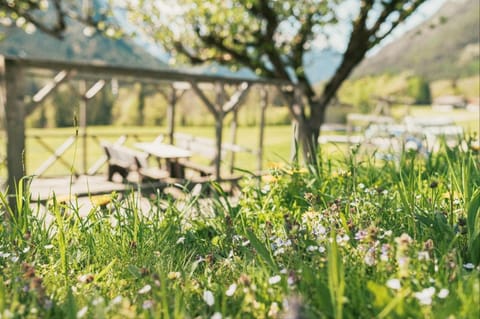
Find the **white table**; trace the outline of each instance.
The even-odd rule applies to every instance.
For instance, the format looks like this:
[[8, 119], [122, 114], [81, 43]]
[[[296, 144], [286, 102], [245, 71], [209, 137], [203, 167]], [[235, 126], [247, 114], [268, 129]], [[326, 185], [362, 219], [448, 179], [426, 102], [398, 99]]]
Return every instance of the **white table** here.
[[192, 153], [188, 150], [175, 146], [169, 144], [165, 144], [156, 142], [143, 142], [134, 144], [135, 147], [139, 149], [152, 156], [156, 157], [160, 166], [162, 158], [166, 160], [167, 169], [170, 173], [170, 177], [184, 178], [184, 167], [178, 164], [178, 159], [187, 158], [191, 157]]

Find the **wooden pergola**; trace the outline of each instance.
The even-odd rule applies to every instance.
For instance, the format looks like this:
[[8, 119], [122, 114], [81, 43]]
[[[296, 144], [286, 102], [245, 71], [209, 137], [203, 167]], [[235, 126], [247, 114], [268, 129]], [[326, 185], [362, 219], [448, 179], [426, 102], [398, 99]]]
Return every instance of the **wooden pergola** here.
[[[207, 74], [199, 74], [171, 69], [144, 69], [125, 66], [118, 66], [99, 63], [85, 63], [34, 59], [4, 56], [0, 56], [0, 79], [3, 91], [0, 95], [3, 101], [5, 114], [5, 123], [7, 142], [7, 168], [8, 176], [7, 185], [10, 193], [16, 189], [16, 185], [26, 173], [24, 169], [25, 147], [25, 119], [27, 110], [40, 103], [53, 92], [60, 84], [73, 78], [82, 79], [92, 79], [97, 80], [93, 86], [87, 88], [84, 80], [81, 93], [82, 100], [79, 117], [81, 133], [86, 135], [86, 124], [87, 101], [100, 91], [108, 80], [117, 79], [154, 83], [169, 83], [168, 104], [168, 135], [170, 143], [174, 143], [175, 121], [175, 106], [177, 101], [185, 91], [191, 89], [206, 106], [215, 119], [216, 152], [215, 163], [215, 178], [220, 179], [221, 152], [222, 146], [222, 133], [224, 126], [224, 119], [228, 114], [233, 113], [232, 128], [232, 141], [236, 140], [237, 114], [242, 102], [253, 85], [261, 86], [261, 108], [259, 146], [257, 155], [259, 171], [262, 165], [265, 116], [268, 101], [265, 86], [275, 86], [282, 92], [295, 89], [289, 84], [283, 81], [253, 77], [222, 76]], [[46, 70], [56, 72], [54, 78], [46, 85], [30, 98], [26, 98], [23, 86], [27, 71], [33, 69]], [[211, 98], [204, 92], [205, 83], [215, 86], [215, 99]], [[237, 90], [230, 96], [226, 96], [224, 85], [234, 86]]]

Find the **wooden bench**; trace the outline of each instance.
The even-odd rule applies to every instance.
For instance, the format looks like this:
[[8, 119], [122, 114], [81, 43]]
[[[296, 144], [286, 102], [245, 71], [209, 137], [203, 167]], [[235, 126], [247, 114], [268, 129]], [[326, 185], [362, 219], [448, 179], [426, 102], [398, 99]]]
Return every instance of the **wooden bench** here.
[[137, 172], [140, 183], [146, 180], [159, 180], [163, 178], [167, 178], [169, 175], [167, 171], [154, 167], [149, 167], [148, 162], [148, 154], [142, 152], [136, 151], [124, 146], [103, 142], [102, 141], [102, 146], [107, 156], [108, 162], [108, 181], [112, 181], [115, 173], [117, 173], [121, 176], [123, 181], [127, 180], [129, 173], [133, 171]]

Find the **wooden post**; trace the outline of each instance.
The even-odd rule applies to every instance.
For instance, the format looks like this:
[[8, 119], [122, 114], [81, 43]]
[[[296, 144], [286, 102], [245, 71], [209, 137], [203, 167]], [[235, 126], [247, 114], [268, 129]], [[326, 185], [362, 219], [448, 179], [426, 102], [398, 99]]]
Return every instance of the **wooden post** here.
[[223, 123], [225, 115], [223, 110], [224, 98], [224, 88], [222, 83], [216, 83], [216, 114], [215, 119], [216, 121], [215, 125], [216, 131], [216, 145], [215, 168], [215, 179], [218, 180], [220, 179], [220, 175], [222, 155], [222, 145]]
[[260, 92], [261, 98], [261, 105], [260, 124], [259, 145], [258, 149], [257, 158], [257, 170], [260, 175], [263, 168], [263, 163], [264, 141], [265, 119], [267, 104], [268, 106], [268, 94], [265, 88], [263, 86]]
[[169, 99], [169, 103], [167, 111], [168, 125], [168, 130], [169, 140], [170, 144], [174, 144], [175, 119], [175, 111], [177, 100], [177, 93], [175, 88], [172, 84]]
[[[231, 144], [234, 145], [236, 144], [237, 133], [238, 121], [238, 109], [233, 110], [233, 116], [231, 126]], [[229, 165], [230, 173], [233, 173], [235, 161], [235, 152], [232, 150], [230, 153], [231, 157], [230, 158], [230, 163]]]
[[[15, 195], [17, 184], [26, 173], [24, 169], [25, 149], [25, 124], [24, 120], [25, 114], [25, 104], [23, 100], [23, 70], [20, 62], [6, 59], [4, 69], [6, 94], [5, 92], [6, 99], [5, 103], [7, 140], [7, 161], [8, 179], [7, 183], [9, 195]], [[13, 199], [10, 203], [15, 203]]]
[[86, 95], [87, 88], [85, 79], [80, 82], [80, 91], [82, 94], [80, 102], [79, 117], [79, 121], [81, 133], [82, 141], [83, 154], [82, 163], [83, 170], [82, 171], [84, 175], [88, 169], [88, 165], [87, 161], [88, 157], [87, 150], [87, 109], [88, 99]]

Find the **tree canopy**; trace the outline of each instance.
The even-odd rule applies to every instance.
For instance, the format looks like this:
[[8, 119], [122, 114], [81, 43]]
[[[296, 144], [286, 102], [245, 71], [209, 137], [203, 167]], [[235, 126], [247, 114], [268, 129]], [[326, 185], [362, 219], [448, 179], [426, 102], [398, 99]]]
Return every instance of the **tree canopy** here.
[[[137, 16], [142, 20], [137, 24], [144, 27], [145, 31], [158, 40], [175, 56], [182, 56], [192, 63], [214, 62], [237, 68], [241, 66], [249, 68], [260, 75], [289, 81], [301, 89], [302, 103], [308, 107], [301, 107], [294, 101], [295, 97], [293, 93], [285, 93], [293, 118], [299, 125], [299, 138], [304, 144], [304, 155], [311, 160], [314, 156], [321, 125], [324, 121], [325, 111], [337, 91], [353, 70], [363, 59], [366, 53], [384, 39], [427, 0], [355, 0], [347, 1], [331, 0], [327, 1], [319, 0], [239, 0], [235, 1], [213, 0], [182, 0], [178, 2], [142, 0], [135, 1]], [[339, 30], [348, 30], [345, 35], [345, 47], [342, 53], [342, 60], [334, 75], [328, 80], [321, 92], [316, 92], [305, 73], [307, 66], [305, 56], [314, 44], [329, 47], [330, 39], [338, 35]], [[170, 14], [165, 14], [165, 8], [169, 8]]]

